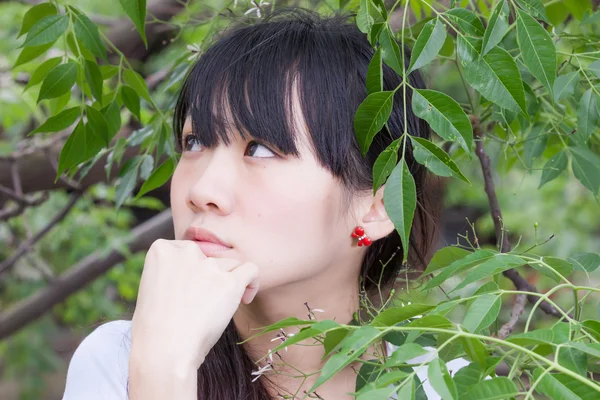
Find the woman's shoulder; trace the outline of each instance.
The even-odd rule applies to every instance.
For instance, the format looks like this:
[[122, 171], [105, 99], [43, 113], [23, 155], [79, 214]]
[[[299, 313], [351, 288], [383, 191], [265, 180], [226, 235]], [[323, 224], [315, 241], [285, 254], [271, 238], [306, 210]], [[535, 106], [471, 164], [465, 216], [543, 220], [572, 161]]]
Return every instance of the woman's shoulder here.
[[129, 355], [129, 351], [131, 344], [131, 320], [116, 320], [107, 322], [99, 326], [86, 337], [77, 348], [69, 364], [63, 400], [84, 399], [94, 400], [98, 399], [127, 399], [127, 390]]

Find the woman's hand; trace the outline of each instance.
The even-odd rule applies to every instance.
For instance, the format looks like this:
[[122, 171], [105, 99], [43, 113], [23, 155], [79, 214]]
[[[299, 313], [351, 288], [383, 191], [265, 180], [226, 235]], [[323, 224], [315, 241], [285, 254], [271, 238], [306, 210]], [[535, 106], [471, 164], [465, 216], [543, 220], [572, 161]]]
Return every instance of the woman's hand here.
[[170, 240], [158, 239], [151, 246], [146, 256], [135, 310], [132, 320], [132, 344], [130, 358], [130, 390], [139, 383], [146, 387], [146, 382], [135, 382], [134, 375], [148, 377], [149, 371], [157, 371], [156, 375], [175, 374], [174, 379], [193, 381], [195, 390], [196, 372], [208, 353], [221, 336], [242, 301], [246, 305], [253, 300], [258, 290], [258, 267], [251, 263], [242, 263], [236, 259], [218, 258], [207, 258], [196, 243], [186, 240]]

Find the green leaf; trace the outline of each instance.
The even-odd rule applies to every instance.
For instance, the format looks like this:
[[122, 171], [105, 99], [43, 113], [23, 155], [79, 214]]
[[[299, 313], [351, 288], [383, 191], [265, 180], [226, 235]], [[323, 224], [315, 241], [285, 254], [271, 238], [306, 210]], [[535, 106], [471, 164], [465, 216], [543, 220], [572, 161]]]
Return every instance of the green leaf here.
[[108, 59], [106, 53], [106, 49], [100, 37], [97, 26], [83, 13], [75, 14], [76, 20], [74, 26], [75, 36], [92, 54], [108, 62]]
[[31, 132], [28, 136], [38, 133], [43, 132], [57, 132], [65, 129], [72, 125], [77, 119], [77, 117], [81, 115], [81, 108], [79, 106], [67, 109], [54, 116], [50, 118], [40, 126]]
[[32, 26], [28, 33], [24, 43], [19, 47], [24, 47], [39, 46], [53, 43], [67, 30], [70, 21], [66, 15], [50, 15], [45, 17], [44, 17]]
[[505, 0], [501, 0], [496, 5], [490, 17], [488, 25], [483, 36], [481, 56], [485, 56], [488, 52], [500, 42], [506, 33], [508, 28], [507, 17], [509, 10]]
[[563, 322], [557, 322], [551, 329], [553, 333], [553, 344], [563, 344], [570, 340], [570, 327], [569, 323]]
[[557, 61], [556, 49], [550, 35], [536, 20], [526, 13], [517, 8], [517, 37], [523, 61], [525, 65], [534, 77], [540, 81], [552, 95], [557, 69], [556, 65]]
[[109, 142], [108, 133], [108, 126], [106, 120], [104, 116], [101, 112], [90, 106], [86, 106], [86, 114], [88, 121], [86, 128], [89, 134], [94, 135], [101, 140], [104, 146], [108, 146]]
[[145, 154], [142, 159], [140, 169], [140, 178], [145, 181], [148, 179], [153, 169], [154, 165], [154, 158], [149, 154]]
[[99, 102], [100, 106], [102, 106], [102, 92], [103, 80], [99, 69], [96, 63], [89, 60], [85, 60], [85, 74], [88, 85], [89, 84], [91, 92], [95, 99]]
[[120, 92], [122, 100], [125, 105], [132, 113], [139, 120], [141, 120], [140, 115], [140, 99], [138, 95], [135, 90], [128, 86], [123, 85]]
[[371, 325], [375, 327], [387, 327], [392, 326], [424, 313], [434, 308], [432, 305], [420, 304], [410, 304], [400, 307], [391, 307], [381, 312], [372, 320]]
[[482, 373], [481, 366], [477, 363], [472, 363], [458, 370], [454, 375], [453, 379], [455, 383], [458, 392], [462, 394], [467, 392], [468, 388], [476, 384], [480, 381], [482, 377]]
[[340, 352], [331, 356], [324, 365], [318, 378], [314, 385], [309, 389], [309, 393], [313, 392], [320, 386], [344, 368], [348, 366], [358, 358], [366, 351], [373, 341], [377, 339], [381, 335], [380, 331], [368, 325], [365, 325], [352, 332], [342, 343], [342, 347]]
[[49, 72], [49, 71], [60, 63], [63, 57], [54, 57], [56, 58], [51, 58], [45, 61], [34, 71], [29, 80], [29, 81], [23, 91], [25, 91], [34, 86], [42, 82]]
[[543, 2], [540, 0], [516, 0], [519, 5], [522, 9], [527, 11], [538, 18], [544, 20], [546, 23], [551, 24], [547, 17], [545, 8]]
[[125, 69], [123, 73], [123, 77], [126, 84], [133, 88], [139, 96], [145, 99], [148, 103], [152, 102], [149, 92], [148, 88], [144, 79], [136, 72], [130, 69]]
[[116, 208], [119, 209], [125, 201], [129, 198], [135, 187], [137, 180], [140, 163], [137, 158], [133, 158], [124, 164], [119, 174], [119, 178], [116, 185], [115, 198]]
[[380, 153], [375, 162], [373, 168], [374, 195], [385, 182], [388, 176], [390, 175], [397, 163], [400, 139], [400, 138], [393, 141], [385, 150]]
[[383, 91], [382, 58], [382, 47], [380, 46], [376, 51], [373, 56], [369, 64], [367, 74], [366, 84], [367, 90], [367, 94], [371, 94], [377, 92]]
[[56, 98], [52, 99], [48, 101], [51, 114], [55, 115], [62, 111], [63, 109], [68, 103], [71, 97], [71, 91], [67, 91], [62, 95]]
[[461, 337], [460, 341], [466, 354], [471, 360], [480, 364], [481, 365], [486, 365], [486, 360], [488, 359], [489, 355], [484, 346], [478, 339], [466, 337]]
[[[379, 376], [382, 372], [380, 366], [364, 363], [358, 372], [356, 380], [355, 389], [358, 393], [364, 387], [371, 382], [375, 382]], [[377, 362], [377, 360], [373, 360], [373, 362]]]
[[476, 36], [480, 37], [484, 35], [484, 27], [480, 19], [472, 12], [466, 9], [462, 8], [454, 8], [449, 10], [444, 13], [448, 16], [451, 21], [456, 22], [465, 33]]
[[521, 346], [525, 346], [543, 344], [548, 344], [553, 342], [554, 332], [549, 329], [540, 329], [524, 333], [512, 335], [505, 339], [510, 342]]
[[[333, 351], [340, 347], [340, 343], [345, 339], [350, 332], [350, 329], [337, 329], [325, 333], [325, 338], [323, 342], [325, 351], [325, 354], [323, 358], [325, 358], [332, 354]], [[349, 325], [356, 326], [352, 322], [357, 321], [353, 319]]]
[[393, 97], [396, 91], [383, 91], [370, 94], [361, 104], [356, 111], [354, 118], [354, 128], [363, 156], [367, 153], [375, 135], [381, 130], [391, 114], [393, 103]]
[[445, 268], [455, 261], [462, 259], [472, 253], [465, 249], [455, 246], [446, 246], [436, 251], [436, 252], [430, 261], [426, 269], [423, 273], [425, 275], [440, 269]]
[[[567, 344], [572, 347], [595, 358], [600, 359], [600, 343], [589, 343], [577, 342], [569, 341]], [[587, 365], [583, 367], [587, 369]], [[584, 374], [585, 376], [585, 371]]]
[[435, 132], [443, 138], [450, 141], [455, 141], [470, 155], [472, 149], [473, 135], [472, 127], [468, 117], [459, 104], [451, 97], [443, 93], [432, 90], [424, 89], [414, 89], [412, 100], [412, 107], [413, 111], [418, 117], [426, 120]]
[[365, 33], [369, 33], [374, 23], [374, 19], [371, 15], [369, 11], [369, 7], [372, 6], [370, 0], [360, 0], [360, 7], [358, 12], [356, 16], [356, 23], [361, 32]]
[[119, 0], [121, 5], [136, 27], [146, 47], [148, 46], [145, 31], [146, 7], [146, 0]]
[[446, 37], [446, 32], [444, 24], [437, 18], [426, 23], [420, 33], [413, 48], [407, 74], [428, 64], [437, 56], [445, 41]]
[[49, 43], [44, 45], [39, 46], [25, 47], [21, 52], [12, 68], [16, 68], [16, 67], [27, 63], [36, 58], [45, 52], [52, 47], [53, 43]]
[[385, 363], [383, 367], [388, 368], [398, 366], [405, 363], [410, 360], [428, 353], [423, 347], [415, 343], [406, 343], [396, 348]]
[[588, 357], [586, 353], [576, 348], [572, 347], [557, 347], [558, 357], [558, 363], [562, 366], [576, 373], [585, 377], [587, 374], [587, 367]]
[[563, 149], [549, 159], [548, 162], [544, 165], [541, 180], [538, 189], [542, 187], [546, 183], [551, 181], [557, 177], [566, 169], [567, 165], [567, 159], [566, 150]]
[[461, 400], [494, 400], [507, 399], [516, 396], [519, 392], [519, 391], [515, 384], [509, 379], [505, 377], [495, 377], [497, 378], [487, 379], [482, 381], [470, 387], [468, 391], [461, 397]]
[[584, 253], [582, 254], [575, 255], [567, 259], [573, 264], [575, 269], [580, 271], [589, 273], [595, 271], [600, 265], [600, 255], [593, 253]]
[[404, 158], [398, 164], [392, 172], [384, 188], [384, 202], [387, 213], [397, 230], [400, 236], [403, 249], [403, 263], [407, 260], [409, 245], [409, 238], [416, 207], [416, 188], [414, 179], [408, 167]]
[[462, 325], [471, 333], [478, 333], [482, 330], [490, 326], [497, 318], [500, 312], [501, 306], [502, 305], [501, 296], [496, 294], [485, 294], [478, 297], [470, 306], [464, 318]]
[[451, 321], [444, 317], [440, 315], [428, 315], [421, 318], [415, 319], [406, 325], [406, 327], [414, 327], [447, 328], [451, 328], [454, 326]]
[[542, 256], [539, 260], [545, 263], [556, 271], [555, 272], [543, 265], [533, 262], [529, 263], [530, 267], [531, 266], [543, 274], [551, 278], [557, 283], [561, 281], [561, 277], [555, 273], [557, 273], [565, 277], [569, 276], [573, 270], [573, 266], [570, 262], [554, 257], [548, 257]]
[[449, 373], [444, 362], [439, 358], [437, 358], [428, 364], [428, 376], [430, 384], [441, 397], [444, 400], [453, 400], [458, 399], [458, 392], [456, 386]]
[[382, 55], [384, 62], [394, 70], [399, 76], [403, 76], [403, 61], [398, 44], [391, 33], [389, 29], [389, 25], [386, 24], [381, 30], [379, 38], [382, 51]]
[[[584, 384], [570, 376], [561, 373], [553, 374], [546, 373], [541, 379], [536, 387], [536, 391], [547, 396], [551, 399], [570, 400], [592, 400], [597, 398], [599, 392]], [[538, 380], [543, 372], [540, 368], [536, 368], [533, 372], [534, 380]]]
[[166, 183], [173, 173], [175, 168], [175, 163], [172, 158], [169, 158], [153, 171], [149, 177], [143, 184], [136, 196], [136, 199], [140, 198], [144, 194], [161, 186]]
[[450, 291], [450, 293], [460, 289], [476, 281], [484, 279], [498, 274], [509, 269], [517, 267], [526, 263], [522, 258], [511, 254], [498, 253], [495, 257], [488, 260], [474, 268], [468, 274], [455, 288]]
[[[469, 180], [464, 176], [456, 164], [445, 151], [428, 140], [418, 137], [410, 136], [414, 146], [415, 158], [417, 161], [427, 167], [432, 172], [440, 176], [454, 176], [470, 184]], [[419, 156], [416, 155], [418, 152]]]
[[575, 71], [568, 74], [558, 76], [555, 81], [553, 90], [554, 94], [554, 100], [558, 103], [562, 99], [573, 95], [578, 84], [580, 79], [579, 71]]
[[400, 389], [397, 393], [398, 395], [397, 399], [408, 400], [415, 400], [415, 383], [414, 379], [409, 379]]
[[[329, 331], [336, 330], [340, 325], [334, 321], [330, 320], [324, 320], [315, 323], [311, 326], [302, 328], [300, 331], [293, 336], [287, 338], [285, 342], [281, 343], [272, 349], [271, 350], [275, 352], [285, 347], [288, 347], [307, 339], [323, 333]], [[274, 324], [268, 327], [269, 330], [264, 330], [263, 333], [268, 331], [273, 330]]]
[[[596, 77], [600, 79], [600, 60], [596, 60], [587, 67], [586, 69], [596, 75]], [[600, 13], [597, 14], [600, 16]]]
[[474, 252], [470, 252], [464, 257], [453, 262], [442, 270], [438, 275], [431, 279], [425, 287], [425, 291], [443, 283], [448, 279], [462, 271], [472, 268], [477, 265], [481, 264], [495, 257], [497, 253], [488, 250], [480, 249]]
[[592, 88], [589, 88], [581, 98], [579, 104], [577, 111], [577, 135], [583, 142], [587, 142], [587, 141], [598, 125], [600, 120], [600, 117], [598, 109], [598, 96], [594, 93]]
[[120, 164], [126, 147], [127, 142], [126, 138], [120, 137], [116, 142], [112, 150], [107, 157], [107, 161], [104, 168], [106, 173], [107, 180], [110, 180], [110, 175], [112, 168], [113, 163]]
[[34, 24], [44, 17], [57, 14], [57, 9], [53, 4], [49, 3], [42, 3], [32, 7], [25, 13], [21, 27], [21, 29], [17, 37], [19, 37], [28, 32]]
[[596, 196], [600, 188], [600, 156], [585, 147], [569, 147], [572, 157], [572, 167], [575, 177], [587, 188]]
[[68, 169], [79, 164], [83, 160], [86, 149], [86, 136], [85, 127], [82, 119], [80, 119], [74, 130], [68, 138], [63, 147], [59, 156], [59, 161], [55, 183], [63, 172]]
[[120, 108], [115, 100], [110, 105], [103, 109], [102, 112], [106, 120], [108, 129], [107, 133], [108, 137], [108, 142], [110, 143], [121, 127], [121, 123]]
[[460, 57], [465, 79], [469, 84], [487, 99], [502, 107], [515, 112], [521, 111], [527, 117], [525, 97], [522, 80], [517, 66], [512, 56], [505, 50], [497, 46], [490, 50], [488, 54], [480, 58], [479, 53], [481, 46], [481, 40], [458, 36], [457, 50]]
[[77, 77], [77, 63], [70, 61], [69, 62], [56, 66], [51, 70], [43, 81], [37, 101], [37, 103], [44, 99], [48, 99], [58, 97], [71, 90], [72, 86], [75, 84]]
[[597, 340], [600, 340], [600, 321], [594, 320], [586, 320], [581, 323], [581, 324], [586, 330], [589, 333]]
[[529, 168], [533, 168], [533, 161], [542, 155], [546, 147], [549, 135], [542, 132], [546, 125], [535, 125], [529, 133], [525, 141], [523, 150], [524, 156], [524, 161], [525, 165]]
[[[340, 326], [335, 321], [327, 320], [322, 321], [308, 320], [301, 320], [295, 317], [288, 317], [266, 327], [260, 332], [244, 340], [244, 342], [248, 341], [265, 333], [266, 333], [284, 328], [296, 326], [302, 326], [306, 325], [314, 327], [319, 325], [323, 327], [319, 332], [321, 333], [332, 327]], [[296, 337], [288, 337], [287, 340], [291, 340]], [[274, 349], [271, 350], [275, 351]]]
[[479, 287], [474, 293], [474, 296], [490, 292], [494, 292], [499, 290], [499, 287], [497, 283], [492, 281], [493, 282], [488, 282]]

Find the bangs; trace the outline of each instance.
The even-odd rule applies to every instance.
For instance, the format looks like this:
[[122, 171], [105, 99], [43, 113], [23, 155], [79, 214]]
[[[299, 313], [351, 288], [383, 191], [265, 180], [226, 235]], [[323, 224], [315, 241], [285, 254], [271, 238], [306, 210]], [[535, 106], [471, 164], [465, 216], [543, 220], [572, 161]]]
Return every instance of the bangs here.
[[[308, 143], [320, 165], [348, 185], [366, 188], [372, 183], [371, 168], [376, 158], [390, 141], [388, 137], [377, 135], [365, 159], [361, 155], [354, 131], [354, 114], [367, 95], [366, 78], [369, 63], [374, 52], [365, 35], [349, 20], [355, 14], [337, 13], [324, 18], [315, 11], [294, 7], [275, 10], [256, 24], [237, 26], [227, 31], [200, 56], [187, 75], [175, 108], [174, 127], [178, 149], [181, 149], [181, 135], [186, 119], [190, 118], [193, 131], [204, 146], [211, 148], [221, 143], [228, 145], [237, 133], [244, 139], [252, 138], [264, 143], [284, 155], [300, 156], [297, 145], [303, 140], [302, 133], [306, 129]], [[400, 78], [388, 67], [384, 65], [384, 90], [391, 90], [399, 84]], [[400, 110], [394, 110], [388, 124], [395, 132], [402, 132]]]
[[293, 85], [297, 75], [298, 45], [288, 33], [273, 26], [268, 29], [257, 29], [253, 27], [245, 27], [242, 32], [239, 28], [209, 48], [198, 60], [191, 70], [182, 89], [175, 111], [175, 133], [180, 147], [182, 130], [185, 120], [190, 117], [193, 131], [199, 138], [203, 145], [210, 148], [222, 143], [228, 145], [236, 133], [244, 139], [252, 138], [270, 145], [284, 155], [299, 155], [296, 143], [298, 135], [293, 108]]

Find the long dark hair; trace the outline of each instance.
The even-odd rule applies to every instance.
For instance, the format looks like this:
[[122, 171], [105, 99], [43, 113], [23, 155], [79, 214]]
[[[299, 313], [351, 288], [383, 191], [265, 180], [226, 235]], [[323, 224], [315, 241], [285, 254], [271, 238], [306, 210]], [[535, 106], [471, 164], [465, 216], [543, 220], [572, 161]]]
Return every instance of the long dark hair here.
[[[389, 133], [385, 128], [375, 138], [366, 157], [361, 155], [353, 129], [354, 113], [367, 95], [366, 86], [367, 69], [374, 52], [365, 35], [360, 32], [353, 21], [354, 14], [338, 13], [326, 17], [302, 8], [279, 8], [254, 25], [236, 25], [224, 32], [198, 59], [186, 78], [175, 109], [174, 130], [179, 149], [184, 120], [191, 116], [193, 128], [203, 145], [209, 148], [220, 143], [228, 144], [231, 138], [228, 120], [244, 138], [249, 135], [272, 146], [285, 155], [298, 155], [291, 99], [292, 88], [295, 84], [316, 155], [321, 165], [341, 181], [349, 195], [364, 190], [372, 190], [372, 167], [378, 155], [404, 131], [404, 121], [402, 91], [397, 91], [391, 116], [388, 121]], [[243, 347], [238, 344], [242, 340], [232, 319], [223, 334], [209, 353], [198, 371], [198, 400], [230, 400], [237, 399], [260, 400], [270, 399], [267, 383], [260, 379], [252, 383], [251, 372], [257, 367]], [[379, 281], [384, 289], [392, 288], [402, 268], [403, 249], [396, 231], [373, 243], [368, 249], [361, 268], [361, 279], [365, 293], [372, 293]], [[424, 265], [433, 238], [431, 218], [437, 208], [426, 193], [426, 170], [415, 161], [410, 146], [404, 155], [416, 183], [418, 205], [410, 238], [411, 256], [408, 264], [415, 267]], [[430, 136], [428, 125], [413, 114], [410, 105], [407, 109], [408, 133], [426, 138]], [[386, 64], [383, 69], [384, 90], [394, 90], [402, 79]], [[423, 88], [424, 84], [418, 72], [412, 72], [408, 78], [412, 87]]]

